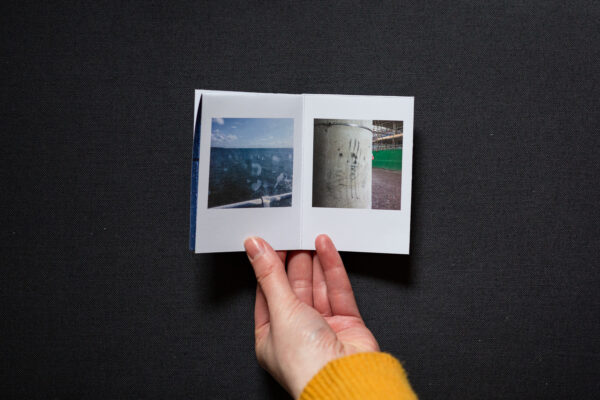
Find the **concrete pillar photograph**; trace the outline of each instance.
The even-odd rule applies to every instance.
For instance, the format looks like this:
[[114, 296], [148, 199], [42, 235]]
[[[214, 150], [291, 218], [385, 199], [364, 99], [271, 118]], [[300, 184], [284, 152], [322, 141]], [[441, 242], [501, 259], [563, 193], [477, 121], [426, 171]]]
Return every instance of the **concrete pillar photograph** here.
[[372, 136], [373, 120], [348, 120], [314, 119], [313, 171], [313, 207], [348, 208], [357, 208], [370, 209], [372, 201]]

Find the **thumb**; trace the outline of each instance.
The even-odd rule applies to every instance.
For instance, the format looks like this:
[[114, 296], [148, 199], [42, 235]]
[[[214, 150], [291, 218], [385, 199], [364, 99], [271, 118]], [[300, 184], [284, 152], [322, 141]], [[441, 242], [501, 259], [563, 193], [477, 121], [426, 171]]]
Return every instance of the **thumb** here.
[[286, 306], [294, 299], [295, 295], [289, 283], [283, 262], [277, 254], [267, 242], [260, 238], [256, 237], [250, 237], [245, 240], [244, 245], [249, 259], [253, 267], [258, 282], [265, 296], [269, 310], [272, 312], [281, 306]]

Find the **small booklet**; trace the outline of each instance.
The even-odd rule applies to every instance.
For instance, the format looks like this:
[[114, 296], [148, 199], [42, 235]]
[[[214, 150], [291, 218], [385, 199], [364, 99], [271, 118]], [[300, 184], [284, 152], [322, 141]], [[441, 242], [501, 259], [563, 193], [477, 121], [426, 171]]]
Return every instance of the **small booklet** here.
[[277, 250], [314, 249], [315, 238], [322, 233], [328, 234], [340, 251], [409, 254], [414, 97], [290, 94], [270, 94], [196, 90], [192, 174], [190, 247], [197, 253], [243, 251], [243, 240], [250, 236], [261, 236]]

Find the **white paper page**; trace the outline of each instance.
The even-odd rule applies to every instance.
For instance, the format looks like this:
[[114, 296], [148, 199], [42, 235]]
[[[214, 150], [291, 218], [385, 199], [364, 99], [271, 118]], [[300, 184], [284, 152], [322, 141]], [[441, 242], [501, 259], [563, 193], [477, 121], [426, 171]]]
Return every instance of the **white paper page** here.
[[[237, 251], [243, 251], [243, 240], [249, 236], [256, 235], [264, 238], [276, 249], [292, 249], [300, 247], [300, 221], [301, 149], [302, 99], [300, 95], [272, 94], [258, 94], [210, 91], [196, 91], [196, 97], [202, 96], [201, 123], [195, 253]], [[252, 203], [271, 203], [271, 207], [248, 208]], [[291, 206], [281, 206], [290, 203], [288, 192], [291, 187]], [[218, 208], [232, 206], [241, 204], [243, 208]]]
[[[318, 234], [325, 233], [331, 237], [339, 250], [348, 251], [409, 254], [411, 195], [414, 97], [313, 95], [304, 95], [302, 183], [302, 249], [314, 249], [314, 240]], [[375, 145], [372, 139], [374, 130], [385, 129], [379, 126], [367, 125], [373, 122], [396, 127], [402, 126], [402, 141], [401, 172], [372, 167], [368, 160], [371, 151]], [[390, 205], [399, 209], [370, 209], [375, 203], [379, 204], [389, 194], [381, 191], [381, 187], [398, 188], [392, 183], [401, 180], [401, 189], [399, 194], [392, 190]], [[358, 157], [371, 170], [372, 180], [361, 186], [345, 184], [365, 180], [352, 166]], [[350, 209], [333, 186], [345, 186], [344, 196], [366, 201]], [[345, 132], [355, 132], [363, 143], [361, 148], [359, 140], [342, 140]], [[317, 141], [318, 151], [332, 151], [335, 153], [321, 153], [313, 158], [316, 128], [318, 136]], [[313, 182], [313, 159], [318, 158], [318, 178]], [[388, 136], [377, 145], [397, 140]], [[313, 183], [317, 189], [313, 199]], [[313, 201], [321, 206], [313, 208]], [[368, 146], [370, 136], [372, 148]], [[320, 120], [315, 127], [315, 119]], [[370, 196], [367, 190], [370, 186]]]

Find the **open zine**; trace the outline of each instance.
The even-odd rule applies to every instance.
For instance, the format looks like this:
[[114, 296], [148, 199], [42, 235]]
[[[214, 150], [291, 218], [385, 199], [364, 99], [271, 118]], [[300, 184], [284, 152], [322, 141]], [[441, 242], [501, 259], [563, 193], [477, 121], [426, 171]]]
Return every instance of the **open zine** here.
[[329, 234], [339, 250], [348, 251], [409, 254], [414, 97], [268, 94], [199, 90], [195, 94], [195, 111], [192, 177], [190, 246], [196, 253], [242, 251], [244, 239], [250, 236], [261, 236], [277, 250], [314, 249], [314, 240], [321, 233]]

